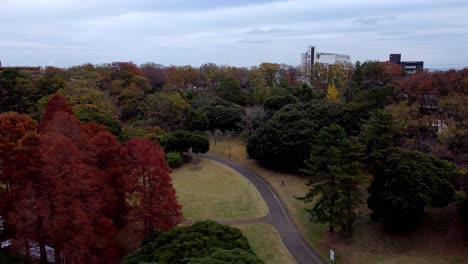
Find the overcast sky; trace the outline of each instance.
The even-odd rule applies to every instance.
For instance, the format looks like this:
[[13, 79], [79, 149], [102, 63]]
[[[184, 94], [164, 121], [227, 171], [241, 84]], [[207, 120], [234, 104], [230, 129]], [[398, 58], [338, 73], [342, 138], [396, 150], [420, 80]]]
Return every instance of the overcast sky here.
[[350, 54], [353, 60], [387, 60], [389, 53], [402, 53], [402, 60], [424, 60], [427, 66], [437, 67], [454, 66], [468, 66], [468, 0], [385, 0], [361, 0], [357, 1], [335, 0], [294, 0], [288, 1], [254, 0], [63, 0], [0, 0], [0, 59], [4, 65], [50, 65], [63, 67], [85, 63], [103, 63], [115, 61], [154, 62], [166, 65], [198, 65], [208, 62], [239, 66], [250, 66], [265, 62], [286, 63], [296, 65], [300, 63], [300, 56], [308, 45], [316, 45], [319, 52], [332, 52]]

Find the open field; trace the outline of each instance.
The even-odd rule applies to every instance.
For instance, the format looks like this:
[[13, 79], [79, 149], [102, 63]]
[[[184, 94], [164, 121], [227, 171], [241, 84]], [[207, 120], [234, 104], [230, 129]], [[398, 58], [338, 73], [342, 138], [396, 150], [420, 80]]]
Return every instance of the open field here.
[[207, 219], [216, 220], [228, 220], [249, 219], [262, 217], [268, 214], [268, 209], [264, 201], [261, 196], [252, 184], [243, 177], [233, 170], [216, 162], [204, 159], [200, 159], [197, 165], [195, 161], [175, 170], [172, 172], [173, 182], [177, 192], [179, 202], [183, 205], [183, 211], [185, 218], [193, 220], [203, 220]]
[[267, 264], [291, 264], [296, 263], [292, 257], [288, 252], [284, 246], [279, 235], [274, 227], [268, 224], [252, 224], [250, 225], [240, 225], [235, 227], [241, 229], [244, 234], [248, 239], [253, 249], [260, 258]]
[[[338, 263], [371, 264], [375, 263], [390, 264], [410, 263], [433, 264], [449, 264], [468, 263], [468, 230], [464, 230], [460, 224], [453, 206], [445, 209], [430, 209], [428, 217], [420, 228], [413, 233], [402, 236], [392, 235], [384, 232], [381, 224], [369, 220], [367, 209], [363, 208], [364, 216], [356, 223], [354, 237], [348, 241], [336, 235], [331, 235], [326, 231], [327, 226], [310, 223], [305, 220], [304, 204], [293, 197], [303, 195], [307, 190], [305, 183], [307, 179], [301, 176], [272, 171], [261, 166], [254, 160], [248, 160], [245, 148], [245, 143], [241, 138], [218, 138], [216, 146], [211, 139], [210, 146], [211, 152], [231, 159], [251, 169], [264, 178], [276, 191], [287, 208], [291, 213], [296, 223], [309, 242], [327, 258], [329, 246], [334, 249], [338, 257]], [[284, 178], [285, 186], [280, 185]]]

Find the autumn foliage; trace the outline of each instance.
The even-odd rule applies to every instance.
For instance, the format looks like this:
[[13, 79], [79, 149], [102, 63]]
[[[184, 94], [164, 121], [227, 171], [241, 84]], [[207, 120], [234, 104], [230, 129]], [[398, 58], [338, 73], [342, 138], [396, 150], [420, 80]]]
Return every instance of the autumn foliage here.
[[27, 116], [9, 112], [0, 114], [0, 216], [6, 220], [6, 238], [14, 240], [14, 249], [26, 253], [26, 258], [30, 256], [30, 243], [38, 243], [40, 250], [41, 262], [46, 264], [46, 246], [55, 249], [55, 263], [115, 263], [124, 253], [117, 242], [117, 234], [123, 230], [131, 230], [133, 234], [141, 238], [150, 231], [166, 231], [171, 229], [182, 221], [181, 207], [178, 203], [162, 148], [158, 143], [142, 138], [131, 140], [124, 145], [120, 144], [115, 136], [104, 127], [95, 123], [80, 123], [64, 97], [55, 94], [48, 102], [40, 125]]

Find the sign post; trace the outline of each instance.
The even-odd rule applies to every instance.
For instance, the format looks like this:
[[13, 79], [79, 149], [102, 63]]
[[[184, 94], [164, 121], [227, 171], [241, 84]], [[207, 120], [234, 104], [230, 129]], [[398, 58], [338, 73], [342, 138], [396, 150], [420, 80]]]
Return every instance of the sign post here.
[[331, 248], [330, 251], [330, 259], [333, 264], [335, 261], [335, 254], [333, 250]]

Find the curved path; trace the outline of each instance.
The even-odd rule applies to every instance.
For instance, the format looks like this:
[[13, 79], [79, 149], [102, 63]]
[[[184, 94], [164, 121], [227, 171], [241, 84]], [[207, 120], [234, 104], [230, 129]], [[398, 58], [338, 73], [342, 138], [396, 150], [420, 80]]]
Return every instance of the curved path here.
[[269, 209], [271, 222], [280, 235], [284, 245], [299, 264], [318, 264], [327, 263], [314, 248], [311, 247], [309, 243], [305, 241], [294, 224], [276, 193], [261, 177], [251, 170], [241, 165], [229, 160], [225, 159], [220, 156], [211, 154], [199, 154], [203, 157], [218, 162], [235, 170], [249, 180], [257, 189], [265, 201]]

